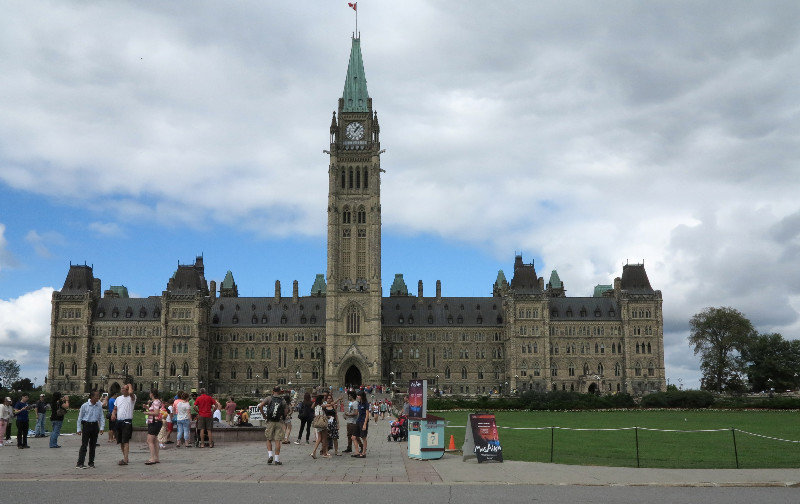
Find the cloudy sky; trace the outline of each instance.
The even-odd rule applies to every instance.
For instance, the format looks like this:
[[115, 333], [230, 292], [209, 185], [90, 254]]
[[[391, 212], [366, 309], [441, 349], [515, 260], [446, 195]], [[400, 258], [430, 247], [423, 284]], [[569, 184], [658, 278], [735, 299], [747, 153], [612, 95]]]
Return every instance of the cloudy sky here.
[[[383, 155], [383, 278], [386, 291], [396, 273], [403, 273], [412, 290], [421, 278], [429, 294], [439, 278], [445, 295], [489, 295], [498, 268], [510, 274], [515, 252], [534, 262], [541, 277], [557, 269], [570, 295], [590, 295], [594, 284], [611, 282], [626, 261], [645, 263], [652, 285], [663, 292], [667, 376], [698, 387], [699, 365], [686, 342], [690, 316], [708, 306], [732, 306], [744, 312], [759, 329], [800, 338], [800, 164], [800, 6], [795, 2], [504, 2], [436, 1], [381, 2], [359, 1], [359, 24], [369, 92], [381, 120]], [[317, 273], [325, 272], [325, 245], [328, 125], [344, 83], [355, 16], [344, 2], [6, 2], [0, 5], [0, 356], [20, 360], [24, 374], [41, 382], [46, 370], [51, 292], [61, 288], [70, 263], [92, 264], [104, 286], [123, 284], [136, 296], [160, 294], [178, 262], [187, 263], [203, 253], [207, 278], [219, 280], [231, 268], [242, 295], [270, 295], [277, 278], [288, 293], [295, 278], [306, 293]]]

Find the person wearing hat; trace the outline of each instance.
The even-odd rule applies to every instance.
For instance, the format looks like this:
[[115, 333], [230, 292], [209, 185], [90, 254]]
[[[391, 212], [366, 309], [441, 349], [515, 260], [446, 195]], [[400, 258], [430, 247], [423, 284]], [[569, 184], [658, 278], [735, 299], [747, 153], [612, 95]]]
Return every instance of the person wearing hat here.
[[4, 446], [5, 439], [6, 439], [5, 435], [9, 426], [10, 421], [13, 417], [13, 410], [12, 401], [10, 397], [5, 397], [4, 402], [0, 406], [0, 447]]
[[49, 406], [45, 399], [45, 394], [40, 394], [39, 399], [35, 404], [37, 413], [37, 421], [34, 434], [34, 438], [41, 438], [46, 437], [45, 428], [45, 418], [46, 412]]

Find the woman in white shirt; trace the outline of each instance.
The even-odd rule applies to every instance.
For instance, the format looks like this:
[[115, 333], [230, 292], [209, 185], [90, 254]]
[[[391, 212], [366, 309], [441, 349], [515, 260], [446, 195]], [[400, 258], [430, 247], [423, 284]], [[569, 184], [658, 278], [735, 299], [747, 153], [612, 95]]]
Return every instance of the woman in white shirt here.
[[183, 392], [179, 399], [174, 402], [173, 409], [176, 413], [177, 433], [176, 447], [181, 448], [181, 439], [183, 439], [183, 447], [190, 447], [189, 440], [190, 412], [191, 407], [188, 401], [189, 395], [187, 392]]
[[10, 422], [11, 418], [13, 418], [13, 410], [12, 401], [10, 397], [6, 397], [4, 401], [0, 406], [0, 446], [1, 448], [4, 444], [6, 430]]

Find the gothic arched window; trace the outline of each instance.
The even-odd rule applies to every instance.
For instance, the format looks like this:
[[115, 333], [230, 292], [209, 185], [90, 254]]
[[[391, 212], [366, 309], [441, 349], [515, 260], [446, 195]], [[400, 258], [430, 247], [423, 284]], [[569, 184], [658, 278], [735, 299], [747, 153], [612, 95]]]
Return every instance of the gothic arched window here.
[[345, 207], [342, 214], [342, 223], [345, 224], [350, 224], [351, 222], [351, 213], [349, 207]]
[[465, 367], [462, 367], [461, 374], [462, 379], [467, 379], [467, 371]]
[[170, 365], [170, 372], [169, 370], [170, 376], [176, 376], [177, 374], [177, 367], [173, 361]]
[[91, 368], [92, 376], [97, 376], [98, 374], [98, 368], [97, 363], [93, 363]]
[[357, 217], [357, 223], [360, 224], [365, 224], [366, 222], [366, 215], [365, 208], [362, 206], [358, 208]]
[[183, 369], [182, 369], [184, 377], [189, 375], [189, 366], [187, 362], [184, 362], [183, 365]]
[[360, 314], [356, 306], [352, 306], [347, 310], [346, 317], [346, 332], [349, 334], [360, 334], [360, 325], [361, 319]]

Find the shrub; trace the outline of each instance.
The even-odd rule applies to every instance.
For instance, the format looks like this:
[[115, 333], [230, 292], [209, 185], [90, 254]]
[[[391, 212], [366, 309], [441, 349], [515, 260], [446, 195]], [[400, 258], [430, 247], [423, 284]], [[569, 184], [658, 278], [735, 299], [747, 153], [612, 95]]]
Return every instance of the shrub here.
[[660, 392], [649, 394], [643, 397], [640, 403], [641, 406], [647, 408], [707, 408], [715, 403], [713, 394], [707, 391], [698, 391], [694, 390], [682, 391], [672, 391]]

